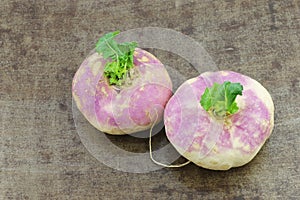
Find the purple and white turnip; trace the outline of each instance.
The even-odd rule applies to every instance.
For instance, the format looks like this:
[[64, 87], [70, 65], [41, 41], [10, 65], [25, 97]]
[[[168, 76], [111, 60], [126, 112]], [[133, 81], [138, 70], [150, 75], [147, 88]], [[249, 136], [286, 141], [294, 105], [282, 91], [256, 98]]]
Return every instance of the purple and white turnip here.
[[[78, 108], [88, 121], [95, 127], [103, 132], [117, 135], [128, 134], [148, 129], [152, 126], [155, 121], [158, 122], [162, 120], [163, 112], [165, 106], [172, 94], [172, 84], [169, 76], [163, 65], [155, 56], [144, 50], [137, 48], [135, 43], [126, 43], [118, 44], [111, 39], [119, 33], [117, 31], [106, 35], [99, 40], [96, 47], [96, 52], [85, 59], [76, 73], [73, 80], [72, 91], [73, 96]], [[158, 116], [156, 117], [156, 111]]]
[[[244, 165], [253, 159], [270, 135], [274, 125], [274, 107], [272, 99], [267, 90], [259, 83], [253, 79], [244, 75], [230, 71], [221, 71], [217, 72], [206, 72], [195, 78], [189, 80], [182, 84], [169, 101], [165, 109], [164, 118], [166, 133], [169, 140], [180, 154], [197, 165], [206, 168], [214, 170], [225, 170]], [[236, 95], [235, 103], [231, 107], [234, 112], [231, 113], [223, 109], [224, 104], [220, 101], [214, 101], [218, 106], [206, 110], [201, 103], [206, 104], [205, 95], [214, 95], [206, 88], [213, 88], [216, 83], [225, 85], [229, 82], [235, 82], [244, 92], [239, 91]], [[224, 93], [219, 96], [224, 97]], [[211, 107], [212, 102], [208, 102]]]

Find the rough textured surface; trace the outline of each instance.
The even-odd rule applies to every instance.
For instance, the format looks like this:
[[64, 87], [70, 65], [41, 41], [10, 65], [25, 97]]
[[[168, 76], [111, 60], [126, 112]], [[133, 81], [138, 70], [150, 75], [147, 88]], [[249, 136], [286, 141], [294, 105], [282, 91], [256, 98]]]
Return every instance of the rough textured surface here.
[[[300, 2], [296, 0], [279, 1], [271, 0], [200, 1], [162, 1], [158, 0], [110, 1], [39, 1], [29, 0], [21, 1], [1, 0], [0, 5], [0, 129], [0, 199], [156, 199], [277, 199], [298, 199], [300, 195], [300, 159], [299, 155], [300, 147], [300, 75]], [[100, 35], [106, 32], [118, 29], [123, 30], [147, 26], [168, 27], [187, 34], [203, 44], [220, 68], [237, 71], [256, 79], [271, 93], [275, 106], [275, 125], [273, 134], [253, 161], [243, 167], [224, 172], [208, 171], [192, 164], [180, 169], [164, 169], [146, 174], [133, 174], [120, 172], [107, 167], [96, 160], [85, 150], [77, 134], [72, 117], [71, 104], [71, 85], [73, 75]], [[164, 53], [156, 56], [163, 62], [176, 65], [180, 71], [191, 76], [197, 76], [184, 61], [173, 55]], [[120, 141], [129, 150], [141, 148], [147, 149], [147, 142], [125, 138], [112, 138], [116, 143]]]

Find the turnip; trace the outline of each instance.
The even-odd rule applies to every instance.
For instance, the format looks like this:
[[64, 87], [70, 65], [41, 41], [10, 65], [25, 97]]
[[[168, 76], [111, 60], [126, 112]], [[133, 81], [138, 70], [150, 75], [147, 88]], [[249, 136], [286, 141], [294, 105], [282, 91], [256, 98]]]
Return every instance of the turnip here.
[[[172, 93], [172, 84], [169, 76], [163, 65], [155, 56], [144, 50], [135, 47], [138, 45], [134, 42], [118, 43], [113, 38], [120, 33], [118, 31], [109, 33], [100, 38], [96, 45], [95, 52], [85, 59], [76, 73], [73, 80], [72, 91], [73, 97], [78, 108], [89, 122], [95, 127], [101, 131], [106, 133], [119, 135], [122, 134], [128, 134], [148, 129], [152, 126], [154, 122], [158, 122], [162, 120], [163, 110]], [[158, 114], [157, 119], [152, 118], [154, 109]]]
[[206, 72], [195, 78], [188, 80], [180, 86], [176, 92], [166, 105], [164, 116], [164, 120], [167, 137], [179, 153], [192, 162], [199, 166], [214, 170], [225, 170], [244, 165], [252, 160], [261, 148], [271, 133], [274, 125], [274, 106], [270, 95], [266, 89], [259, 83], [253, 79], [244, 75], [230, 71], [220, 71], [218, 72]]

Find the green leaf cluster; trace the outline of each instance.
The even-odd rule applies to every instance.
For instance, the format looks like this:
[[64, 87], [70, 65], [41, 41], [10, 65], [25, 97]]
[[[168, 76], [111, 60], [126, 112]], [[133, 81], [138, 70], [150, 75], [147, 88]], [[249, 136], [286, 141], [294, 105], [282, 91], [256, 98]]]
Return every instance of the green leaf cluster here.
[[126, 76], [129, 70], [134, 66], [133, 61], [133, 55], [134, 51], [137, 46], [137, 42], [130, 42], [118, 43], [113, 39], [121, 32], [119, 31], [114, 31], [116, 32], [111, 32], [106, 34], [102, 37], [100, 38], [96, 44], [96, 52], [100, 53], [106, 59], [110, 58], [112, 60], [111, 61], [107, 63], [104, 69], [104, 74], [108, 79], [110, 84], [113, 85], [121, 85], [123, 80]]
[[222, 117], [226, 116], [227, 115], [233, 114], [237, 112], [239, 108], [236, 102], [235, 102], [237, 95], [242, 95], [243, 87], [240, 83], [232, 83], [228, 81], [226, 81], [222, 84], [214, 83], [212, 87], [210, 88], [206, 88], [202, 96], [201, 97], [200, 103], [203, 108], [207, 111], [210, 111], [217, 116]]

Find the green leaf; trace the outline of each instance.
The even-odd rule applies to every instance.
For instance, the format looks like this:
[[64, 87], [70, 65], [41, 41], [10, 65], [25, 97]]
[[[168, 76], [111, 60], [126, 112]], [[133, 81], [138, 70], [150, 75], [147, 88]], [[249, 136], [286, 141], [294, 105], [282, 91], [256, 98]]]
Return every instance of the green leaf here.
[[134, 51], [137, 45], [137, 43], [135, 42], [126, 42], [122, 43], [118, 45], [119, 49], [123, 52], [130, 52]]
[[119, 31], [114, 31], [116, 32], [111, 32], [106, 34], [102, 37], [100, 38], [96, 44], [96, 51], [100, 54], [106, 59], [110, 58], [112, 60], [106, 64], [104, 71], [104, 75], [109, 79], [109, 83], [112, 85], [121, 85], [121, 80], [125, 77], [128, 72], [128, 70], [132, 68], [134, 66], [133, 61], [133, 55], [134, 51], [137, 46], [137, 42], [130, 42], [118, 43], [113, 39], [121, 32]]
[[233, 114], [237, 112], [239, 108], [238, 107], [236, 102], [235, 102], [237, 95], [242, 95], [243, 87], [240, 83], [232, 83], [228, 81], [226, 81], [222, 84], [214, 83], [212, 87], [210, 88], [206, 88], [202, 96], [201, 97], [200, 103], [203, 108], [207, 111], [209, 111], [218, 116], [222, 116]]
[[202, 96], [200, 102], [203, 108], [207, 111], [209, 110], [209, 109], [212, 105], [212, 99], [210, 91], [207, 87], [205, 90], [205, 91]]

